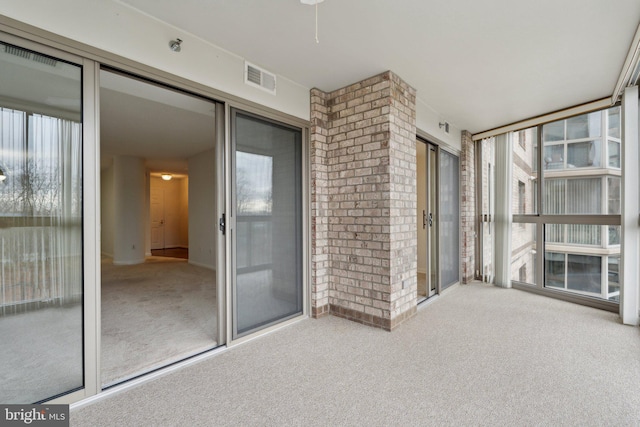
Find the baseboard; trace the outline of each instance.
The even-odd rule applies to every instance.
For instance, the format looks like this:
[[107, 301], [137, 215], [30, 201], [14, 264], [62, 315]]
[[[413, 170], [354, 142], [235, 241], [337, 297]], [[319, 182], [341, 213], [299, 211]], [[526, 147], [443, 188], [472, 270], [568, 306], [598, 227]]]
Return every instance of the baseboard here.
[[108, 253], [103, 251], [101, 251], [101, 255], [106, 257], [113, 258], [113, 254], [112, 253]]
[[417, 273], [424, 274], [426, 275], [426, 269], [417, 269]]
[[113, 264], [116, 265], [134, 265], [141, 264], [145, 262], [145, 260], [143, 257], [142, 259], [129, 261], [115, 261], [114, 259]]
[[216, 267], [208, 264], [196, 262], [197, 261], [188, 260], [188, 263], [193, 265], [196, 266], [206, 268], [215, 271], [216, 269]]

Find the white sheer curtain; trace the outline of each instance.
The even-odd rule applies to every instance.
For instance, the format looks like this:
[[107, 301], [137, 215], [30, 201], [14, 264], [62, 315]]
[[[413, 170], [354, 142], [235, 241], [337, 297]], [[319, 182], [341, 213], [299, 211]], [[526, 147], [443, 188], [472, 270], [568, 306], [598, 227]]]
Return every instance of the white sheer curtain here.
[[0, 120], [0, 166], [7, 177], [0, 186], [0, 251], [3, 259], [0, 268], [0, 304], [4, 313], [9, 308], [18, 309], [26, 303], [54, 302], [62, 304], [79, 300], [82, 294], [81, 183], [81, 124], [73, 121], [2, 108]]
[[511, 229], [512, 221], [511, 214], [512, 192], [512, 134], [502, 134], [495, 137], [495, 242], [494, 249], [495, 281], [496, 286], [511, 288]]

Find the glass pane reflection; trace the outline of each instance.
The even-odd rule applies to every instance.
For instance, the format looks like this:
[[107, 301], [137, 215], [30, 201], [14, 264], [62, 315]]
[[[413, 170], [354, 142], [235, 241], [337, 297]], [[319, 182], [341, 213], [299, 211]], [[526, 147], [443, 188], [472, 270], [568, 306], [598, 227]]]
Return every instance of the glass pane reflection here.
[[44, 400], [83, 387], [82, 258], [82, 170], [81, 107], [81, 68], [35, 52], [0, 43], [0, 167], [5, 177], [0, 186], [0, 334], [2, 341], [0, 348], [0, 403], [30, 403]]
[[236, 312], [234, 330], [236, 336], [251, 332], [302, 312], [302, 250], [301, 135], [300, 131], [236, 112], [235, 119], [236, 146], [235, 153], [236, 258], [235, 306]]

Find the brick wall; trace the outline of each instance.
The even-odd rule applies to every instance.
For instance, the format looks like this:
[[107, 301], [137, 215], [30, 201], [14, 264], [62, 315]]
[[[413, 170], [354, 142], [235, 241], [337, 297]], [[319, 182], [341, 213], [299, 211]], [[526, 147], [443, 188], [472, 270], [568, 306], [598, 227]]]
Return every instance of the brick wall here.
[[466, 131], [462, 131], [461, 176], [461, 193], [462, 197], [461, 206], [461, 224], [462, 242], [461, 255], [462, 283], [468, 283], [474, 279], [475, 275], [475, 252], [476, 214], [476, 196], [475, 169], [475, 146], [470, 132]]
[[416, 290], [417, 245], [415, 215], [416, 204], [415, 147], [415, 91], [392, 72], [386, 72], [330, 93], [312, 89], [311, 97], [312, 264], [312, 315], [317, 316], [327, 312], [356, 321], [390, 330], [415, 313], [417, 297]]
[[415, 91], [396, 76], [392, 74], [390, 79], [391, 89], [390, 132], [390, 209], [391, 291], [391, 329], [415, 313], [417, 305], [417, 199], [415, 101]]
[[326, 103], [326, 93], [312, 88], [311, 95], [310, 163], [311, 193], [310, 197], [312, 214], [311, 223], [311, 313], [314, 318], [329, 313], [329, 285], [330, 275], [328, 225], [329, 220], [328, 205], [328, 194], [329, 190], [328, 177], [327, 154], [328, 149], [327, 136], [328, 110]]

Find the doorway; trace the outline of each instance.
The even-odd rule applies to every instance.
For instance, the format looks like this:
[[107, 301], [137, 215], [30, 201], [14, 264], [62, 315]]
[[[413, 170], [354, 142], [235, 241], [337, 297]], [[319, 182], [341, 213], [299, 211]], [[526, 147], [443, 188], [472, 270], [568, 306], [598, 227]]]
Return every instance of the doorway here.
[[100, 70], [101, 230], [101, 385], [106, 388], [211, 349], [221, 344], [218, 299], [216, 196], [218, 106], [216, 102], [110, 69]]
[[150, 188], [150, 200], [151, 238], [151, 242], [150, 242], [152, 254], [154, 250], [165, 250], [165, 231], [164, 227], [165, 203], [165, 198], [164, 189], [160, 188]]
[[438, 293], [438, 181], [438, 150], [436, 146], [421, 139], [417, 139], [416, 147], [417, 155], [417, 209], [418, 239], [418, 287], [418, 302], [424, 301]]

